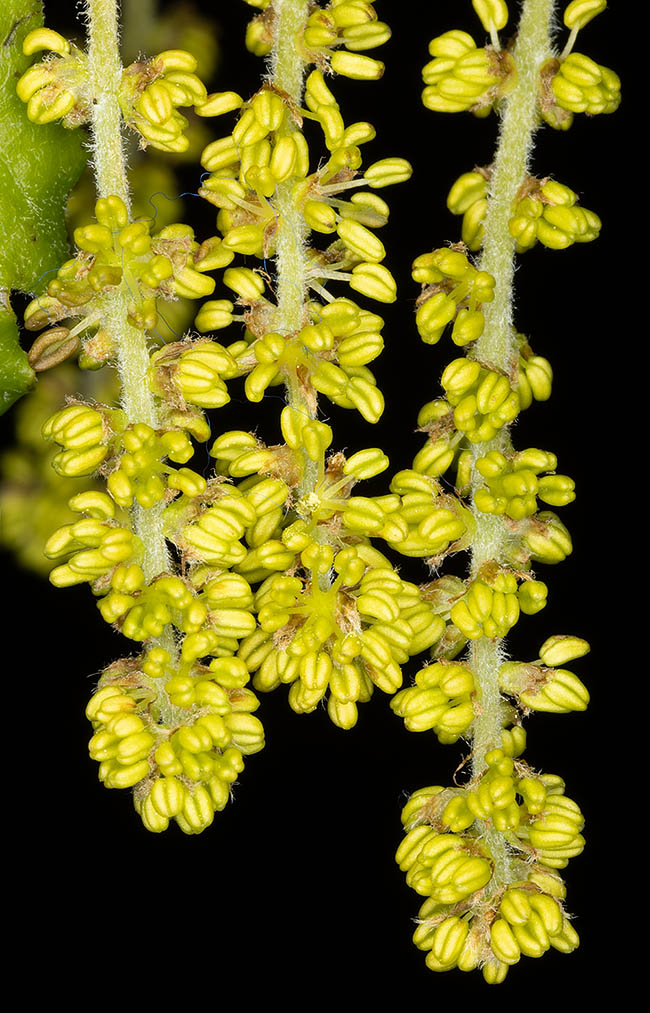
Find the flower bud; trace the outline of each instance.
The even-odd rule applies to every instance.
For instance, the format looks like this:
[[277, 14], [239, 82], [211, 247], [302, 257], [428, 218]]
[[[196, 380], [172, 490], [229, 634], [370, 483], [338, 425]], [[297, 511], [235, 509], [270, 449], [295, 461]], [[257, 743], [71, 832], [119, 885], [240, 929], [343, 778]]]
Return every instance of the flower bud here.
[[606, 8], [607, 4], [606, 0], [571, 0], [564, 12], [563, 19], [565, 26], [573, 30], [577, 30], [581, 29]]
[[409, 162], [401, 158], [393, 157], [381, 160], [369, 166], [364, 173], [364, 178], [372, 189], [376, 189], [408, 180], [412, 174], [412, 167]]
[[485, 31], [489, 32], [494, 29], [498, 31], [504, 28], [508, 20], [509, 14], [507, 5], [504, 0], [472, 0], [472, 5]]
[[335, 51], [330, 59], [331, 67], [334, 72], [356, 80], [379, 80], [383, 75], [386, 66], [381, 62], [365, 56], [339, 51]]
[[352, 274], [349, 283], [352, 289], [380, 302], [391, 303], [395, 301], [397, 297], [396, 283], [391, 273], [382, 265], [374, 263], [362, 263], [353, 268]]
[[555, 635], [546, 639], [539, 650], [539, 657], [543, 664], [550, 667], [560, 666], [583, 656], [590, 652], [590, 646], [587, 641], [578, 637], [567, 635]]
[[358, 479], [366, 479], [374, 477], [387, 469], [389, 465], [389, 460], [382, 450], [378, 448], [373, 448], [358, 452], [347, 459], [346, 463], [343, 469], [343, 474], [353, 476]]

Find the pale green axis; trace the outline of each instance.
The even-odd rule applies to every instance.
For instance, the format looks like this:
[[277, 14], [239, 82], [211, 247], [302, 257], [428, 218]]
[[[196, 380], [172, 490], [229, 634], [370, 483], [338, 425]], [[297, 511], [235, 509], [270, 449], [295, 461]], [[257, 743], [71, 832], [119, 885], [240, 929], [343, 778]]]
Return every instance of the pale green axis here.
[[[538, 96], [540, 66], [551, 56], [550, 32], [556, 0], [524, 0], [513, 55], [517, 75], [513, 89], [505, 100], [497, 148], [492, 171], [484, 244], [480, 267], [495, 278], [495, 300], [484, 305], [485, 329], [474, 350], [473, 357], [511, 376], [517, 369], [518, 351], [513, 323], [513, 286], [515, 266], [515, 245], [508, 228], [514, 199], [528, 171], [536, 132], [540, 124]], [[472, 771], [475, 776], [485, 771], [485, 753], [500, 746], [503, 721], [503, 703], [498, 684], [498, 670], [505, 657], [502, 640], [482, 637], [471, 645], [470, 660], [480, 691], [481, 711], [473, 724]], [[485, 514], [473, 508], [477, 528], [472, 544], [471, 573], [475, 575], [482, 565], [492, 560], [503, 563], [511, 538], [503, 517]], [[510, 861], [502, 834], [490, 830], [489, 843], [495, 863], [495, 879], [508, 883]], [[507, 428], [492, 440], [475, 446], [473, 460], [503, 446], [509, 439]], [[471, 494], [484, 484], [473, 463]]]
[[[90, 84], [94, 101], [91, 105], [91, 125], [93, 141], [93, 162], [98, 197], [118, 196], [130, 211], [130, 197], [122, 129], [122, 116], [118, 100], [118, 94], [122, 71], [119, 47], [119, 0], [86, 0], [88, 27], [88, 53]], [[130, 422], [143, 422], [155, 428], [158, 422], [154, 398], [148, 386], [149, 353], [144, 332], [128, 321], [128, 304], [129, 294], [124, 284], [101, 297], [101, 324], [116, 342], [118, 349], [118, 365], [122, 390], [122, 406]], [[148, 510], [135, 505], [132, 511], [135, 531], [144, 544], [143, 570], [147, 581], [169, 568], [169, 556], [162, 523], [163, 504], [157, 504]]]
[[[91, 124], [93, 144], [93, 163], [98, 197], [118, 196], [130, 211], [130, 197], [118, 94], [122, 70], [119, 47], [119, 0], [85, 0], [88, 23], [88, 52], [90, 80], [94, 101], [91, 107]], [[130, 423], [143, 422], [156, 429], [158, 420], [154, 399], [147, 382], [149, 355], [144, 331], [131, 325], [128, 319], [128, 291], [124, 284], [103, 295], [101, 306], [101, 324], [116, 341], [118, 349], [118, 368], [121, 381], [121, 403]], [[163, 529], [164, 502], [145, 509], [136, 503], [131, 510], [133, 529], [144, 545], [143, 572], [147, 581], [170, 568], [171, 562]], [[165, 678], [157, 680], [156, 706], [163, 721], [171, 726], [178, 710], [171, 705], [164, 687]], [[172, 626], [168, 625], [161, 636], [152, 642], [168, 651], [173, 660], [177, 655], [176, 638]]]
[[[304, 306], [307, 295], [307, 264], [305, 248], [309, 230], [302, 213], [293, 200], [291, 191], [296, 180], [290, 179], [275, 188], [274, 207], [281, 221], [276, 244], [275, 268], [277, 283], [277, 328], [284, 334], [289, 335], [301, 329], [306, 323]], [[273, 24], [274, 43], [270, 58], [270, 82], [288, 96], [297, 109], [302, 105], [306, 65], [297, 49], [296, 42], [308, 16], [310, 4], [307, 0], [276, 0], [274, 6], [275, 18]], [[302, 393], [297, 377], [287, 379], [287, 404], [312, 418], [309, 407]], [[317, 465], [304, 454], [305, 470], [299, 493], [302, 497], [313, 491], [317, 480]]]

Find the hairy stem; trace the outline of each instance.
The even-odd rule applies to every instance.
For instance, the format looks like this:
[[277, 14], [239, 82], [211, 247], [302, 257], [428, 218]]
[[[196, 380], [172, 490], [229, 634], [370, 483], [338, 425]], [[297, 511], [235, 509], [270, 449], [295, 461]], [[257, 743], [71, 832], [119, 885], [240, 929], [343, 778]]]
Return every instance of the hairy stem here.
[[[118, 196], [130, 211], [130, 200], [122, 128], [122, 116], [118, 100], [118, 94], [122, 71], [119, 48], [118, 0], [86, 0], [89, 70], [94, 100], [92, 107], [93, 160], [98, 197]], [[149, 355], [144, 332], [130, 324], [128, 317], [129, 291], [125, 283], [104, 295], [101, 312], [101, 325], [116, 341], [118, 348], [118, 365], [122, 387], [122, 406], [130, 422], [143, 422], [155, 428], [158, 422], [154, 400], [146, 380], [149, 363]], [[144, 509], [136, 505], [133, 509], [134, 528], [144, 545], [143, 571], [147, 580], [169, 567], [169, 557], [162, 527], [162, 504], [150, 509]]]
[[[276, 258], [277, 296], [279, 324], [284, 332], [290, 333], [299, 329], [303, 324], [304, 304], [307, 290], [306, 279], [305, 242], [308, 230], [304, 217], [292, 199], [291, 192], [294, 180], [290, 179], [276, 187], [274, 205], [283, 224], [278, 233]], [[305, 65], [297, 51], [296, 38], [306, 19], [309, 5], [307, 0], [276, 0], [274, 29], [275, 41], [271, 57], [271, 81], [274, 86], [284, 92], [298, 108], [302, 103]], [[289, 125], [288, 131], [298, 129]]]
[[[485, 241], [480, 267], [495, 277], [495, 299], [484, 305], [485, 329], [475, 348], [474, 357], [511, 377], [516, 369], [518, 352], [513, 323], [514, 242], [508, 227], [516, 195], [527, 174], [535, 135], [539, 125], [538, 100], [539, 67], [552, 55], [549, 34], [555, 0], [524, 0], [513, 57], [517, 70], [516, 82], [505, 103], [491, 181], [491, 189], [485, 225]], [[471, 664], [480, 687], [481, 711], [474, 724], [473, 749], [473, 775], [479, 775], [486, 769], [485, 753], [500, 746], [503, 721], [503, 703], [498, 686], [498, 669], [505, 656], [503, 640], [482, 638], [471, 645]], [[471, 572], [474, 576], [486, 562], [503, 562], [509, 539], [508, 530], [502, 517], [484, 514], [474, 508], [477, 529], [472, 548]], [[496, 864], [495, 873], [503, 883], [508, 880], [509, 864], [505, 844], [500, 834], [492, 833], [491, 848]], [[484, 456], [491, 450], [503, 449], [509, 438], [506, 430], [491, 440], [474, 448], [474, 459]], [[480, 475], [473, 467], [472, 494], [484, 483]]]
[[[305, 325], [304, 306], [307, 295], [307, 264], [304, 251], [308, 230], [304, 217], [293, 200], [291, 192], [295, 180], [290, 179], [276, 187], [273, 204], [282, 223], [277, 240], [275, 267], [277, 283], [277, 325], [280, 332], [289, 335], [299, 330]], [[309, 0], [275, 0], [274, 45], [270, 60], [270, 79], [272, 84], [287, 95], [297, 108], [302, 104], [305, 66], [295, 41], [304, 25], [309, 11]], [[287, 401], [290, 406], [312, 417], [312, 412], [302, 392], [298, 377], [294, 374], [287, 378]], [[300, 497], [314, 490], [318, 466], [305, 455], [305, 470], [299, 493]], [[288, 131], [299, 129], [290, 125]]]
[[118, 95], [122, 72], [119, 45], [118, 12], [118, 0], [85, 0], [88, 24], [88, 42], [89, 72], [93, 97], [92, 110], [93, 160], [98, 196], [117, 195], [130, 210], [130, 199], [122, 132], [122, 116], [118, 100]]
[[495, 277], [495, 300], [484, 305], [485, 329], [476, 346], [476, 358], [489, 362], [498, 369], [509, 372], [517, 354], [513, 328], [514, 241], [509, 231], [509, 220], [512, 215], [514, 199], [528, 172], [535, 134], [540, 124], [538, 105], [539, 69], [551, 56], [549, 29], [555, 0], [524, 0], [515, 49], [513, 55], [517, 73], [515, 86], [506, 100], [492, 173], [487, 215], [485, 221], [485, 238], [480, 267]]

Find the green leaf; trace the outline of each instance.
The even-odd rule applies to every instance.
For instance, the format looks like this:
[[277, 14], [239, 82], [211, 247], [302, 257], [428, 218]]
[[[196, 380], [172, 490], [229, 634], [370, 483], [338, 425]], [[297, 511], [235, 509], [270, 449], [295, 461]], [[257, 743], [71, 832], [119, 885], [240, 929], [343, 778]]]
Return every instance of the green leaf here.
[[15, 315], [11, 309], [7, 294], [0, 290], [0, 414], [4, 413], [7, 409], [33, 385], [35, 376], [19, 343], [19, 333]]
[[83, 134], [79, 130], [69, 131], [57, 124], [36, 125], [27, 118], [25, 106], [14, 92], [17, 81], [34, 59], [22, 54], [22, 43], [27, 33], [44, 24], [41, 0], [2, 0], [0, 7], [0, 413], [4, 410], [34, 383], [34, 374], [19, 343], [17, 325], [8, 301], [8, 293], [15, 289], [36, 295], [43, 291], [48, 281], [47, 273], [55, 270], [69, 256], [64, 216], [66, 199], [84, 167]]

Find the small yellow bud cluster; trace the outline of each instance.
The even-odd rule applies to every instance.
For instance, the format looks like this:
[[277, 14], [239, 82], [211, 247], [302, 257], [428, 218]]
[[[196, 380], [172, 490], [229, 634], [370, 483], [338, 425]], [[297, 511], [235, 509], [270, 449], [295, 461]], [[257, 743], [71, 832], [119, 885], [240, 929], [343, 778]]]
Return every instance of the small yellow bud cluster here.
[[231, 587], [229, 604], [217, 600], [209, 584], [200, 594], [179, 577], [171, 574], [163, 574], [146, 585], [141, 568], [121, 566], [113, 574], [110, 591], [98, 606], [105, 620], [117, 624], [121, 632], [130, 639], [141, 642], [161, 635], [168, 625], [172, 624], [186, 635], [181, 650], [181, 659], [193, 661], [209, 653], [234, 653], [238, 647], [238, 641], [249, 634], [255, 627], [255, 621], [249, 610], [252, 605], [252, 593], [244, 578], [231, 575], [233, 580], [242, 582], [234, 591]]
[[509, 526], [513, 534], [520, 539], [524, 554], [517, 561], [523, 565], [530, 559], [547, 564], [553, 564], [561, 562], [572, 552], [572, 541], [568, 530], [553, 511], [541, 511], [534, 516], [517, 522], [512, 522]]
[[[291, 335], [266, 330], [267, 322], [272, 316], [272, 307], [256, 288], [252, 294], [249, 290], [253, 279], [262, 280], [246, 268], [226, 270], [224, 279], [237, 293], [247, 309], [244, 315], [249, 324], [250, 343], [243, 341], [234, 344], [227, 350], [235, 360], [233, 373], [229, 362], [221, 367], [221, 377], [248, 375], [244, 387], [247, 398], [255, 403], [262, 400], [269, 386], [285, 382], [299, 369], [304, 380], [340, 407], [358, 410], [367, 421], [375, 423], [384, 411], [384, 400], [374, 375], [367, 365], [381, 353], [384, 344], [381, 332], [384, 322], [377, 314], [364, 310], [350, 299], [338, 298], [325, 305], [310, 301], [306, 308], [312, 321]], [[204, 303], [196, 322], [199, 330], [211, 330], [224, 312], [222, 301]], [[232, 303], [227, 311], [232, 316]]]
[[451, 361], [442, 374], [441, 383], [447, 396], [448, 412], [453, 408], [453, 422], [456, 429], [465, 435], [471, 443], [480, 443], [492, 439], [500, 429], [514, 420], [520, 411], [519, 395], [509, 378], [502, 373], [483, 366], [476, 359], [460, 358]]
[[[118, 92], [118, 100], [125, 123], [139, 134], [141, 147], [151, 146], [164, 151], [177, 153], [186, 151], [190, 143], [184, 133], [188, 120], [177, 111], [179, 107], [202, 106], [207, 98], [206, 87], [196, 75], [197, 60], [191, 53], [176, 49], [164, 51], [149, 59], [138, 61], [123, 69]], [[72, 128], [88, 122], [92, 105], [97, 99], [93, 92], [88, 71], [88, 56], [56, 32], [46, 28], [40, 28], [27, 34], [22, 48], [26, 56], [47, 49], [53, 54], [28, 69], [19, 80], [16, 88], [19, 98], [27, 104], [27, 115], [33, 122], [45, 124], [61, 119], [65, 127]]]
[[277, 185], [293, 177], [303, 178], [308, 174], [309, 156], [306, 140], [300, 131], [291, 129], [293, 122], [292, 109], [279, 93], [269, 85], [264, 87], [247, 103], [234, 92], [213, 93], [198, 111], [204, 117], [220, 116], [241, 109], [238, 122], [231, 134], [210, 143], [203, 151], [201, 162], [210, 175], [204, 180], [200, 194], [220, 209], [219, 224], [228, 245], [238, 252], [263, 256], [265, 243], [272, 242], [276, 227], [273, 212], [263, 198], [272, 196]]
[[[155, 647], [139, 658], [115, 663], [106, 670], [85, 711], [95, 730], [89, 745], [90, 757], [99, 762], [99, 778], [109, 788], [134, 788], [135, 807], [148, 831], [163, 832], [173, 818], [184, 833], [197, 834], [211, 824], [215, 812], [223, 809], [230, 798], [231, 786], [244, 766], [244, 756], [260, 751], [265, 744], [262, 724], [252, 713], [260, 705], [254, 693], [245, 687], [250, 678], [244, 663], [233, 657], [217, 657], [207, 666], [184, 660], [178, 669], [172, 667], [169, 652]], [[158, 681], [164, 679], [166, 703], [161, 703]]]
[[[350, 546], [335, 554], [330, 546], [312, 544], [301, 553], [301, 566], [311, 574], [308, 578], [276, 574], [264, 580], [255, 597], [260, 629], [243, 641], [238, 654], [255, 673], [254, 687], [265, 692], [285, 683], [291, 684], [289, 704], [298, 714], [314, 711], [329, 689], [328, 713], [333, 723], [347, 730], [357, 723], [357, 703], [368, 701], [375, 687], [392, 695], [402, 684], [401, 664], [433, 644], [444, 632], [444, 623], [424, 600], [416, 586], [401, 579], [388, 561], [368, 545]], [[322, 579], [332, 568], [337, 576], [331, 583], [323, 584]]]
[[47, 50], [50, 54], [40, 62], [30, 67], [20, 78], [16, 86], [17, 95], [27, 106], [27, 116], [33, 123], [44, 124], [61, 119], [66, 128], [75, 128], [89, 119], [89, 103], [91, 99], [86, 55], [57, 32], [46, 28], [39, 28], [27, 33], [23, 43], [23, 53], [28, 56]]
[[[477, 489], [474, 495], [474, 504], [481, 512], [505, 515], [516, 520], [534, 515], [537, 509], [537, 498], [553, 506], [565, 505], [575, 500], [574, 483], [568, 476], [554, 474], [558, 459], [550, 452], [530, 448], [514, 454], [509, 458], [495, 450], [476, 460], [475, 467], [485, 480], [487, 488]], [[540, 472], [554, 472], [539, 479]]]
[[473, 673], [467, 664], [437, 662], [423, 668], [415, 675], [414, 686], [397, 693], [391, 702], [391, 710], [404, 719], [405, 727], [410, 731], [419, 732], [433, 730], [441, 743], [452, 743], [467, 732], [475, 718], [474, 703], [476, 687]]
[[454, 321], [451, 337], [455, 345], [464, 346], [478, 339], [484, 330], [484, 317], [480, 308], [482, 303], [492, 301], [494, 294], [494, 279], [486, 271], [477, 271], [465, 255], [463, 245], [458, 248], [444, 248], [419, 256], [412, 264], [412, 278], [423, 285], [423, 290], [418, 300], [416, 323], [421, 339], [428, 344], [436, 344], [447, 325]]
[[[542, 955], [550, 946], [562, 953], [571, 953], [579, 944], [579, 936], [564, 913], [561, 903], [564, 895], [551, 896], [545, 892], [527, 889], [524, 882], [520, 887], [509, 888], [503, 895], [498, 911], [499, 917], [494, 920], [490, 928], [490, 948], [496, 960], [486, 965], [484, 971], [486, 980], [500, 980], [505, 977], [503, 965], [509, 966], [519, 961], [521, 955], [537, 957]], [[552, 880], [545, 888], [556, 883]]]
[[[302, 39], [309, 59], [319, 59], [328, 58], [332, 71], [357, 80], [376, 80], [384, 74], [384, 64], [379, 61], [356, 54], [382, 45], [390, 39], [391, 31], [388, 25], [378, 20], [373, 4], [364, 0], [334, 0], [327, 7], [314, 11], [307, 20]], [[333, 51], [336, 46], [343, 46], [349, 52]]]
[[409, 833], [398, 850], [396, 857], [402, 871], [407, 871], [407, 884], [423, 896], [429, 897], [436, 906], [459, 904], [488, 883], [492, 872], [488, 853], [477, 845], [471, 851], [462, 837], [454, 834], [438, 834], [429, 827], [421, 826]]
[[586, 641], [578, 637], [556, 635], [547, 639], [540, 649], [538, 659], [532, 663], [506, 662], [499, 669], [499, 685], [503, 692], [515, 698], [524, 710], [540, 711], [554, 713], [566, 713], [585, 710], [589, 702], [589, 693], [582, 681], [569, 670], [557, 666], [584, 656], [591, 649]]
[[560, 57], [549, 60], [541, 69], [542, 93], [541, 108], [544, 119], [554, 128], [565, 130], [571, 126], [574, 114], [581, 113], [592, 115], [613, 113], [618, 108], [621, 98], [621, 80], [614, 71], [598, 64], [586, 55], [572, 51], [578, 32], [594, 17], [606, 8], [606, 0], [581, 0], [576, 4], [571, 2], [565, 10], [564, 25], [571, 30], [569, 39]]
[[150, 388], [163, 400], [178, 400], [181, 406], [194, 405], [203, 409], [220, 408], [231, 400], [224, 381], [240, 374], [237, 363], [227, 348], [214, 341], [198, 339], [172, 343], [152, 354], [149, 378]]
[[168, 152], [182, 152], [188, 149], [189, 141], [184, 132], [188, 125], [188, 120], [177, 111], [179, 107], [201, 106], [207, 98], [207, 89], [194, 72], [197, 67], [197, 60], [191, 53], [181, 50], [167, 50], [147, 60], [134, 63], [124, 69], [118, 97], [126, 125], [140, 134], [140, 147], [150, 146]]
[[550, 362], [543, 357], [535, 355], [526, 340], [522, 335], [518, 368], [518, 391], [521, 407], [524, 411], [532, 404], [533, 400], [542, 401], [548, 400], [551, 394], [552, 387], [553, 373]]
[[176, 430], [158, 432], [146, 424], [139, 422], [128, 427], [121, 435], [122, 450], [117, 468], [107, 478], [107, 490], [118, 505], [125, 508], [131, 506], [134, 500], [142, 507], [148, 508], [164, 499], [168, 489], [179, 490], [189, 497], [198, 496], [206, 490], [206, 480], [197, 473], [187, 468], [174, 469], [163, 463], [166, 458], [177, 463], [185, 464], [194, 455], [194, 449], [187, 433]]
[[[515, 72], [514, 63], [510, 54], [493, 45], [478, 49], [471, 35], [461, 30], [451, 30], [433, 39], [429, 45], [429, 52], [433, 59], [423, 67], [422, 77], [426, 86], [422, 93], [422, 102], [428, 109], [439, 112], [460, 112], [468, 110], [481, 117], [486, 116], [507, 90]], [[488, 18], [496, 37], [495, 14], [498, 24], [501, 19], [496, 11], [488, 12], [478, 14], [485, 25], [484, 17]]]
[[577, 194], [564, 185], [552, 180], [541, 182], [531, 180], [525, 187], [526, 195], [517, 201], [509, 227], [516, 244], [517, 251], [522, 252], [531, 248], [538, 242], [551, 249], [564, 249], [576, 242], [590, 242], [598, 237], [601, 226], [600, 219], [595, 213], [576, 204]]
[[[589, 242], [597, 238], [601, 227], [600, 219], [595, 213], [576, 204], [577, 194], [564, 185], [552, 180], [541, 181], [530, 178], [522, 187], [513, 209], [509, 227], [519, 253], [529, 249], [538, 242], [552, 249], [564, 249], [576, 242]], [[459, 177], [450, 190], [447, 203], [453, 214], [463, 215], [462, 230], [463, 243], [472, 251], [478, 251], [483, 246], [484, 222], [488, 210], [489, 170], [474, 170]], [[414, 269], [413, 274], [414, 280], [423, 280], [417, 277]]]
[[[328, 5], [312, 12], [295, 41], [301, 52], [301, 57], [307, 62], [317, 62], [325, 66], [329, 64], [336, 73], [358, 80], [374, 80], [380, 78], [385, 70], [382, 62], [356, 54], [383, 45], [391, 38], [390, 26], [378, 20], [373, 4], [367, 0], [333, 0]], [[269, 15], [273, 14], [272, 0], [244, 0], [251, 6], [266, 12], [256, 18], [249, 24], [246, 35], [246, 47], [257, 56], [265, 56], [271, 52], [274, 38]], [[341, 45], [349, 52], [333, 51]]]
[[448, 552], [459, 551], [467, 547], [474, 527], [472, 516], [458, 497], [443, 492], [435, 479], [419, 472], [414, 465], [414, 469], [400, 471], [392, 478], [390, 486], [391, 492], [399, 496], [400, 504], [395, 513], [406, 524], [407, 530], [402, 538], [391, 537], [387, 539], [392, 548], [407, 556], [434, 557], [438, 560]]
[[450, 609], [450, 619], [468, 639], [473, 640], [483, 637], [504, 637], [516, 623], [521, 611], [531, 616], [546, 607], [547, 587], [543, 582], [528, 578], [518, 585], [516, 575], [488, 564], [481, 574], [472, 580], [462, 597]]
[[561, 62], [559, 70], [552, 80], [552, 89], [558, 105], [572, 113], [584, 112], [590, 115], [615, 112], [620, 103], [620, 78], [613, 70], [597, 64], [587, 56], [573, 51]]
[[125, 421], [124, 413], [119, 410], [113, 410], [100, 406], [96, 408], [81, 403], [71, 403], [53, 415], [43, 424], [42, 433], [44, 438], [58, 443], [63, 449], [52, 458], [52, 466], [61, 476], [74, 477], [90, 475], [97, 471], [115, 449], [119, 442], [119, 436], [124, 429]]
[[[464, 173], [455, 181], [450, 190], [447, 199], [447, 206], [452, 214], [463, 216], [461, 235], [462, 241], [469, 250], [476, 251], [482, 247], [484, 236], [484, 219], [487, 213], [488, 205], [488, 195], [490, 174], [489, 169], [476, 169], [470, 172]], [[421, 280], [414, 276], [414, 280]]]
[[[421, 789], [410, 797], [401, 816], [407, 832], [395, 858], [407, 877], [407, 883], [426, 900], [421, 907], [413, 939], [417, 947], [427, 952], [427, 967], [438, 972], [456, 967], [467, 972], [481, 966], [486, 982], [499, 983], [521, 956], [539, 957], [551, 947], [569, 953], [580, 943], [562, 908], [565, 887], [556, 871], [583, 850], [582, 816], [576, 804], [564, 795], [564, 782], [556, 775], [536, 775], [526, 765], [496, 748], [486, 755], [487, 770], [466, 788], [447, 789], [437, 786]], [[490, 850], [490, 839], [481, 828], [490, 826], [507, 834], [513, 853], [513, 880], [505, 886], [498, 880]]]
[[[298, 110], [291, 100], [271, 84], [266, 84], [247, 102], [234, 92], [214, 93], [198, 111], [202, 116], [216, 116], [239, 110], [239, 120], [231, 134], [209, 143], [202, 154], [202, 164], [209, 174], [198, 192], [219, 209], [217, 223], [226, 249], [263, 259], [275, 253], [287, 226], [282, 190], [286, 185], [288, 199], [301, 214], [308, 230], [338, 236], [326, 251], [307, 250], [308, 284], [318, 292], [327, 280], [346, 280], [355, 291], [381, 302], [394, 302], [397, 292], [392, 274], [381, 263], [387, 253], [372, 229], [386, 225], [390, 208], [375, 192], [359, 192], [346, 201], [337, 196], [342, 192], [365, 184], [372, 191], [410, 178], [411, 165], [401, 158], [388, 158], [370, 165], [360, 178], [361, 154], [359, 145], [374, 139], [375, 131], [370, 123], [356, 123], [346, 128], [336, 101], [319, 68], [306, 78], [305, 108]], [[326, 163], [310, 175], [310, 151], [300, 127], [306, 118], [320, 123], [330, 155]], [[224, 279], [247, 302], [257, 302], [265, 289], [248, 276], [234, 273]], [[207, 330], [212, 326], [211, 309], [218, 325], [229, 308], [216, 305], [205, 310], [197, 326]], [[346, 61], [376, 63], [363, 55], [335, 53], [331, 62], [335, 70]], [[251, 328], [259, 339], [265, 337], [261, 322], [272, 323], [273, 313], [259, 313], [257, 326]]]
[[[199, 244], [195, 240], [192, 228], [182, 224], [168, 225], [151, 237], [149, 221], [129, 222], [128, 212], [120, 197], [111, 196], [98, 199], [95, 206], [96, 223], [75, 229], [74, 240], [80, 252], [59, 269], [55, 278], [49, 282], [46, 295], [35, 298], [25, 309], [25, 326], [32, 331], [65, 318], [80, 317], [80, 323], [66, 335], [66, 340], [85, 330], [96, 335], [104, 294], [120, 288], [127, 293], [129, 322], [142, 330], [153, 330], [157, 322], [156, 298], [173, 300], [179, 297], [197, 299], [211, 294], [216, 283], [204, 273], [228, 264], [234, 255], [223, 247], [218, 236]], [[105, 333], [103, 360], [113, 357], [116, 352], [112, 335]], [[99, 342], [94, 338], [87, 346], [96, 353], [87, 364], [82, 356], [80, 363], [91, 367], [102, 363], [95, 361]]]
[[131, 530], [120, 525], [117, 519], [114, 503], [108, 495], [99, 491], [87, 491], [70, 498], [68, 505], [73, 511], [84, 515], [81, 519], [58, 529], [47, 541], [43, 550], [48, 559], [71, 554], [66, 562], [50, 572], [50, 581], [58, 588], [85, 582], [91, 583], [96, 591], [100, 594], [104, 580], [119, 565], [134, 564], [141, 560], [143, 552], [141, 541]]

